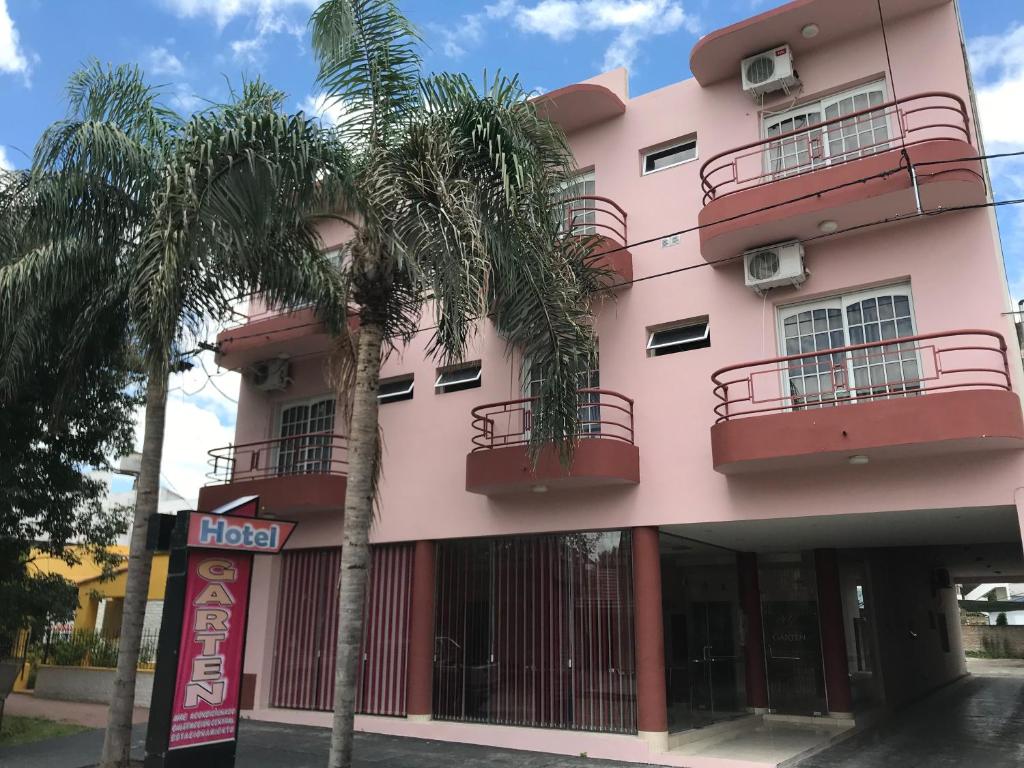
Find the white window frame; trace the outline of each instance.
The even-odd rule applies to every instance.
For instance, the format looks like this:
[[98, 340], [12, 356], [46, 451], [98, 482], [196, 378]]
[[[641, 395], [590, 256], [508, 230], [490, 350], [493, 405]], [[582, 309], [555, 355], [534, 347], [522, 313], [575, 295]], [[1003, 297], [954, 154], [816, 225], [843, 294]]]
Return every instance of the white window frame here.
[[[566, 213], [568, 198], [578, 186], [584, 186], [589, 183], [593, 185], [593, 192], [582, 191], [578, 194], [585, 196], [597, 196], [596, 177], [596, 168], [591, 168], [579, 173], [571, 179], [565, 181], [560, 184], [560, 195], [565, 201], [560, 206], [560, 228], [568, 224]], [[581, 223], [575, 226], [570, 234], [587, 235], [596, 235], [596, 221], [597, 213], [596, 208], [592, 214], [594, 221]]]
[[[649, 357], [656, 356], [656, 350], [669, 348], [708, 340], [710, 336], [710, 317], [692, 319], [649, 329], [646, 350]], [[662, 343], [655, 343], [655, 338], [657, 334], [674, 331], [679, 331], [689, 328], [696, 328], [702, 325], [705, 327], [703, 333], [691, 339]], [[691, 351], [682, 348], [679, 352]]]
[[[818, 167], [824, 167], [834, 164], [829, 150], [828, 127], [823, 125], [827, 121], [826, 112], [828, 108], [847, 98], [851, 98], [881, 89], [883, 104], [890, 100], [888, 84], [885, 78], [864, 83], [839, 92], [797, 105], [782, 112], [772, 113], [762, 112], [760, 116], [760, 132], [762, 140], [771, 140], [768, 131], [769, 123], [776, 123], [810, 111], [817, 111], [821, 117], [821, 123], [807, 126], [802, 132], [809, 133], [817, 128], [821, 133], [821, 156], [819, 162], [807, 169], [801, 169], [772, 171], [770, 167], [770, 153], [765, 146], [763, 164], [765, 173], [781, 177], [791, 174], [799, 174]], [[892, 122], [889, 115], [884, 114], [890, 144], [898, 142], [899, 138], [892, 131]]]
[[[332, 422], [337, 416], [337, 397], [326, 392], [320, 395], [303, 398], [297, 398], [279, 403], [276, 409], [272, 449], [269, 453], [269, 458], [275, 472], [280, 472], [279, 464], [281, 441], [290, 439], [282, 435], [284, 411], [290, 408], [305, 405], [312, 406], [329, 400], [334, 401], [335, 410], [332, 416]], [[328, 451], [334, 447], [328, 443]], [[307, 431], [301, 434], [309, 434]]]
[[406, 389], [384, 394], [378, 392], [377, 399], [380, 404], [385, 404], [393, 402], [400, 402], [404, 399], [412, 399], [403, 397], [407, 395], [412, 395], [414, 391], [415, 379], [414, 375], [407, 375], [405, 376], [398, 376], [382, 381], [379, 386], [390, 384], [407, 383], [408, 387]]
[[[474, 363], [466, 363], [440, 370], [434, 384], [435, 394], [444, 394], [448, 393], [447, 387], [459, 386], [481, 381], [482, 377], [482, 365], [479, 361]], [[447, 375], [463, 371], [468, 371], [474, 368], [476, 369], [475, 375], [449, 381], [442, 383], [442, 379]]]
[[[647, 176], [696, 161], [699, 157], [699, 146], [697, 133], [693, 133], [670, 142], [666, 144], [658, 145], [641, 150], [640, 169], [642, 176]], [[693, 144], [693, 156], [672, 163], [663, 167], [647, 170], [647, 158], [652, 155], [659, 154], [684, 147]]]
[[[916, 318], [916, 309], [911, 282], [901, 281], [873, 288], [854, 290], [813, 300], [777, 306], [776, 313], [777, 346], [780, 357], [786, 357], [784, 321], [789, 316], [810, 310], [836, 308], [840, 309], [844, 339], [844, 347], [854, 346], [850, 338], [847, 310], [850, 306], [867, 299], [895, 295], [905, 295], [908, 299], [912, 336], [919, 334], [919, 329]], [[853, 359], [849, 353], [845, 353], [845, 361], [847, 392], [856, 393], [857, 387], [855, 379]], [[780, 369], [780, 391], [783, 397], [790, 399], [789, 390], [789, 376], [786, 367]], [[821, 407], [821, 402], [795, 406], [790, 403], [788, 410]], [[915, 350], [918, 372], [921, 378], [924, 374], [919, 351]], [[854, 393], [850, 402], [857, 402], [858, 396]], [[869, 401], [877, 398], [865, 397]]]

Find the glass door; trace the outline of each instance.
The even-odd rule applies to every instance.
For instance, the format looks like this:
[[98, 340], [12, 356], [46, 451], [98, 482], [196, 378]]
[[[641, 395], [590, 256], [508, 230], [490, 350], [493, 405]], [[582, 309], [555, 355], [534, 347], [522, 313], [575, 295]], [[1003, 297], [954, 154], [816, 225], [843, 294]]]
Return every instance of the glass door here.
[[661, 534], [663, 599], [666, 663], [666, 686], [670, 732], [675, 732], [704, 727], [746, 714], [744, 659], [740, 649], [741, 634], [736, 561], [733, 553], [675, 537], [670, 534]]
[[334, 424], [335, 402], [333, 397], [284, 406], [280, 413], [278, 437], [282, 438], [276, 445], [276, 464], [278, 474], [311, 474], [328, 473], [331, 469], [332, 447], [332, 434]]
[[759, 569], [769, 702], [770, 711], [783, 714], [820, 715], [827, 712], [827, 706], [822, 664], [816, 588], [816, 574], [812, 552], [791, 555], [759, 556]]
[[882, 344], [864, 349], [818, 355], [812, 353], [844, 347], [880, 342], [913, 336], [915, 332], [911, 292], [909, 285], [899, 285], [850, 294], [812, 303], [780, 308], [779, 314], [781, 355], [807, 355], [786, 363], [783, 372], [783, 392], [793, 408], [810, 408], [841, 401], [882, 398], [915, 394], [922, 389], [921, 366], [916, 343], [910, 342]]

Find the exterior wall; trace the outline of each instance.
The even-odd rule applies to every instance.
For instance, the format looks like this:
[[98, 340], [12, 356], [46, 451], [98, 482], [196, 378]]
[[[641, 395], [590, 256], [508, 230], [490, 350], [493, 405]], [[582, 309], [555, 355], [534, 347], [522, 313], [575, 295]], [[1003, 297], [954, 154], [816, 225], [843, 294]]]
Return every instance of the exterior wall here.
[[[967, 673], [955, 589], [932, 589], [932, 570], [942, 564], [931, 559], [926, 552], [896, 548], [871, 551], [868, 555], [874, 602], [872, 616], [878, 649], [878, 664], [881, 672], [886, 705], [899, 706]], [[941, 645], [938, 618], [941, 614], [945, 616], [949, 637], [949, 651], [944, 651]]]
[[1001, 658], [1024, 658], [1024, 627], [1018, 626], [978, 626], [969, 625], [960, 627], [963, 638], [964, 650], [968, 652], [978, 652]]
[[[35, 698], [98, 703], [106, 704], [111, 702], [115, 669], [86, 667], [70, 667], [43, 665], [38, 670], [34, 692]], [[146, 708], [150, 706], [154, 673], [150, 671], [138, 670], [136, 680], [135, 706]]]
[[[470, 410], [476, 405], [520, 396], [518, 355], [511, 359], [490, 325], [483, 322], [468, 358], [483, 361], [482, 388], [435, 396], [435, 363], [425, 356], [431, 333], [425, 332], [384, 364], [383, 376], [416, 373], [415, 399], [383, 406], [380, 415], [385, 441], [381, 510], [371, 537], [376, 542], [565, 530], [908, 509], [1008, 505], [1024, 464], [1024, 457], [1014, 452], [933, 457], [792, 473], [726, 478], [712, 471], [709, 431], [715, 402], [709, 378], [718, 367], [773, 355], [777, 349], [775, 311], [778, 306], [864, 287], [910, 280], [920, 333], [973, 327], [997, 330], [1013, 343], [1013, 326], [1001, 313], [1009, 307], [990, 211], [978, 210], [894, 225], [807, 245], [810, 278], [800, 290], [778, 288], [764, 300], [744, 287], [740, 266], [704, 268], [637, 284], [598, 307], [596, 323], [601, 355], [601, 386], [635, 398], [641, 481], [637, 487], [490, 498], [466, 493], [464, 458], [471, 446]], [[702, 158], [758, 138], [759, 120], [754, 104], [733, 81], [702, 88], [692, 79], [630, 100], [624, 115], [570, 136], [580, 168], [595, 167], [597, 194], [611, 196], [628, 211], [631, 242], [694, 225], [701, 203], [699, 160], [641, 177], [640, 149], [696, 131]], [[942, 89], [968, 97], [952, 3], [891, 24], [894, 76], [901, 95]], [[880, 34], [870, 33], [807, 56], [799, 62], [807, 96], [875, 79], [886, 70]], [[271, 397], [242, 388], [236, 441], [269, 437], [275, 407], [285, 401], [327, 391], [319, 357], [295, 360], [295, 385]], [[658, 358], [645, 357], [647, 327], [702, 315], [710, 316], [712, 347]], [[634, 248], [634, 270], [637, 278], [701, 261], [696, 233], [688, 233], [676, 247], [662, 249], [658, 243]], [[325, 520], [323, 525], [300, 526], [298, 536], [340, 536], [340, 526]], [[929, 67], [916, 66], [916, 50], [933, 50]], [[863, 481], [856, 495], [835, 492], [853, 479]], [[1020, 365], [1014, 358], [1014, 384], [1020, 390]]]

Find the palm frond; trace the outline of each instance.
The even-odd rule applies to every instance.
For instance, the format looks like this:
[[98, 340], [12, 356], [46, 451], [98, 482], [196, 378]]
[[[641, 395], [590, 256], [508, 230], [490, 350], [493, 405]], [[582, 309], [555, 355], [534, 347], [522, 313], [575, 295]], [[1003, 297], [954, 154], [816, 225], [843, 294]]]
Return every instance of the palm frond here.
[[340, 107], [345, 117], [337, 128], [353, 146], [378, 147], [386, 145], [407, 118], [419, 105], [419, 72], [421, 61], [416, 49], [420, 37], [392, 0], [328, 0], [317, 8], [311, 19], [313, 48], [319, 63], [317, 84], [323, 90], [329, 105]]

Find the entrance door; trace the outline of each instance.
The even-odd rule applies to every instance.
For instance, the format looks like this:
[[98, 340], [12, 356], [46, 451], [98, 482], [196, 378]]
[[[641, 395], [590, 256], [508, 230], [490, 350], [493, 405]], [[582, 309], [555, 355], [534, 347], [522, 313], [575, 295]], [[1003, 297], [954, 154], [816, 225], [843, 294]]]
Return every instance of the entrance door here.
[[736, 635], [734, 623], [735, 607], [730, 601], [692, 602], [690, 610], [693, 632], [690, 647], [692, 651], [691, 660], [692, 705], [695, 727], [730, 716], [740, 708], [737, 699], [737, 668]]
[[759, 556], [759, 564], [769, 703], [769, 710], [777, 713], [806, 715], [824, 714], [827, 710], [822, 663], [814, 564], [810, 552], [799, 555]]

